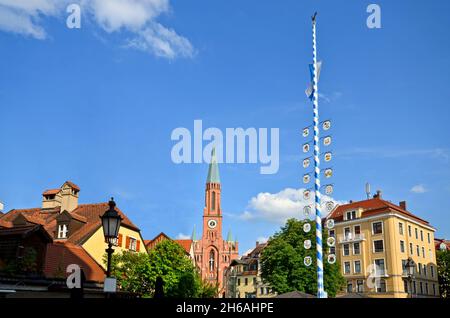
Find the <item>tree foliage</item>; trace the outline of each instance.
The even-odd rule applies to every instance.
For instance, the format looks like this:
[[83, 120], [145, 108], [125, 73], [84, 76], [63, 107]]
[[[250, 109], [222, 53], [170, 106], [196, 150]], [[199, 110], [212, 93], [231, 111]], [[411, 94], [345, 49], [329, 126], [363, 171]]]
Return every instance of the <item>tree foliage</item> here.
[[450, 251], [446, 250], [442, 251], [436, 251], [437, 263], [437, 267], [439, 283], [439, 288], [440, 294], [442, 298], [450, 298]]
[[[284, 293], [292, 291], [299, 291], [314, 295], [317, 294], [316, 257], [315, 230], [315, 223], [311, 221], [300, 221], [293, 219], [289, 219], [284, 227], [272, 237], [270, 239], [267, 246], [263, 251], [261, 256], [262, 270], [262, 277], [265, 282], [269, 283], [276, 292], [280, 293]], [[344, 286], [345, 282], [337, 263], [331, 265], [324, 261], [324, 284], [325, 289], [330, 297], [334, 297], [339, 290]], [[304, 258], [309, 255], [312, 259], [312, 265], [308, 267], [304, 265]], [[311, 230], [306, 234], [302, 228], [305, 223], [311, 224]], [[311, 240], [311, 248], [307, 250], [304, 247], [304, 240]], [[326, 231], [324, 231], [323, 242], [327, 239]], [[326, 255], [326, 243], [324, 245], [324, 260]]]
[[198, 272], [191, 260], [185, 253], [184, 249], [180, 245], [173, 241], [169, 240], [164, 240], [156, 245], [148, 254], [125, 251], [121, 253], [113, 254], [112, 261], [111, 272], [117, 279], [119, 288], [124, 291], [136, 293], [144, 297], [153, 297], [155, 290], [155, 284], [158, 277], [162, 278], [165, 297], [189, 298], [196, 297], [214, 297], [217, 292], [217, 288], [208, 285], [202, 281]]

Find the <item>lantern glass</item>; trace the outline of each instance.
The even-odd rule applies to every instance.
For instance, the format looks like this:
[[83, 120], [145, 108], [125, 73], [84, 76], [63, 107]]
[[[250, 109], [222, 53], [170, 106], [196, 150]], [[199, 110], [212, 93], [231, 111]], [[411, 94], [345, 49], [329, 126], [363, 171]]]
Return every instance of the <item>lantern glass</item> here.
[[105, 241], [109, 243], [113, 243], [117, 239], [122, 218], [115, 209], [115, 204], [112, 199], [109, 203], [110, 208], [99, 218], [101, 218]]

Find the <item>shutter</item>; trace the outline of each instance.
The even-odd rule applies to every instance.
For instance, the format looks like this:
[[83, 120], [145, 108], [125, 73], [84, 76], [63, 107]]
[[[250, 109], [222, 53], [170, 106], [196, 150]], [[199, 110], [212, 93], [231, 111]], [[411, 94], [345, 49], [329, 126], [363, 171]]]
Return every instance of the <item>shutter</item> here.
[[122, 236], [123, 238], [122, 234], [119, 234], [118, 237], [118, 246], [121, 247], [122, 245]]
[[140, 250], [140, 242], [141, 241], [137, 240], [136, 245], [136, 251], [139, 252]]
[[125, 248], [129, 249], [130, 247], [130, 237], [128, 236], [126, 236], [126, 244]]

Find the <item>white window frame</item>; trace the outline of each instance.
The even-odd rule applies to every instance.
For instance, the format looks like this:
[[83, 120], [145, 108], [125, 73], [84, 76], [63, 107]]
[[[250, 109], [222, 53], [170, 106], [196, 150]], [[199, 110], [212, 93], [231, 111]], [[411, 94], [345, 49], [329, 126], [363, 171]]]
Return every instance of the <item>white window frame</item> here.
[[60, 239], [65, 239], [67, 238], [68, 230], [67, 224], [60, 224], [58, 225], [58, 229], [57, 238]]
[[348, 232], [351, 238], [353, 236], [352, 234], [352, 230], [351, 226], [347, 226], [349, 227], [344, 227], [343, 230], [343, 237], [344, 239], [348, 238], [346, 236], [346, 229], [349, 229], [349, 232]]
[[[375, 239], [372, 241], [373, 253], [384, 253], [386, 251], [385, 242], [384, 244], [384, 239]], [[376, 252], [375, 249], [375, 241], [382, 241], [383, 243], [383, 251], [380, 252]]]
[[385, 272], [381, 275], [379, 276], [386, 276], [387, 269], [386, 266], [386, 262], [385, 258], [378, 258], [373, 260], [373, 264], [376, 270], [377, 268], [376, 261], [379, 260], [383, 260], [384, 267], [383, 271]]
[[[342, 252], [343, 256], [351, 256], [350, 255], [350, 244], [348, 243], [346, 243], [342, 245]], [[348, 255], [345, 254], [345, 245], [348, 245], [349, 248], [348, 249], [349, 252]]]
[[[405, 231], [404, 224], [403, 222], [398, 222], [399, 226], [398, 225], [399, 231], [399, 235], [405, 236], [404, 235]], [[400, 231], [400, 227], [401, 229], [401, 234]]]
[[[360, 259], [356, 260], [355, 259], [353, 263], [354, 267], [353, 270], [354, 274], [361, 274], [362, 272], [362, 263]], [[360, 269], [358, 273], [356, 270], [356, 262], [359, 262]]]
[[[405, 242], [404, 240], [400, 240], [400, 253], [405, 253], [406, 248], [405, 246]], [[403, 244], [403, 252], [402, 249], [402, 242]]]
[[[361, 243], [359, 242], [354, 242], [352, 245], [353, 255], [361, 255]], [[356, 253], [355, 250], [355, 244], [359, 244], [359, 253]]]
[[[343, 264], [343, 269], [344, 275], [350, 275], [351, 273], [351, 262], [349, 261], [344, 261]], [[349, 265], [349, 271], [347, 274], [346, 269], [346, 263], [350, 264]]]
[[[137, 251], [137, 239], [135, 237], [129, 236], [129, 246], [127, 248], [132, 251]], [[132, 247], [132, 243], [134, 240], [134, 250]]]
[[[382, 220], [378, 220], [378, 221], [371, 222], [371, 231], [372, 235], [384, 235], [384, 222]], [[374, 231], [373, 225], [376, 223], [381, 223], [382, 232], [380, 233], [375, 234]]]
[[353, 233], [356, 237], [356, 234], [357, 236], [355, 229], [358, 225], [360, 229], [360, 234], [357, 235], [360, 235], [361, 235], [362, 231], [361, 224], [355, 224], [353, 227]]
[[384, 281], [385, 291], [380, 291], [380, 292], [378, 291], [378, 287], [377, 286], [375, 287], [376, 291], [376, 293], [383, 293], [387, 293], [388, 291], [387, 280], [382, 278], [381, 280], [380, 278], [380, 285], [382, 280]]

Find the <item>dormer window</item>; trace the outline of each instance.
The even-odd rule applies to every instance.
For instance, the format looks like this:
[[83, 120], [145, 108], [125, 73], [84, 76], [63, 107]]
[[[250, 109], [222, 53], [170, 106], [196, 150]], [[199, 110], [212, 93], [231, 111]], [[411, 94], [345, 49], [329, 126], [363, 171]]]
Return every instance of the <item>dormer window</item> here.
[[68, 229], [66, 224], [60, 224], [58, 225], [58, 229], [57, 238], [60, 239], [67, 239]]
[[346, 220], [351, 220], [356, 219], [356, 211], [350, 211], [346, 212]]

